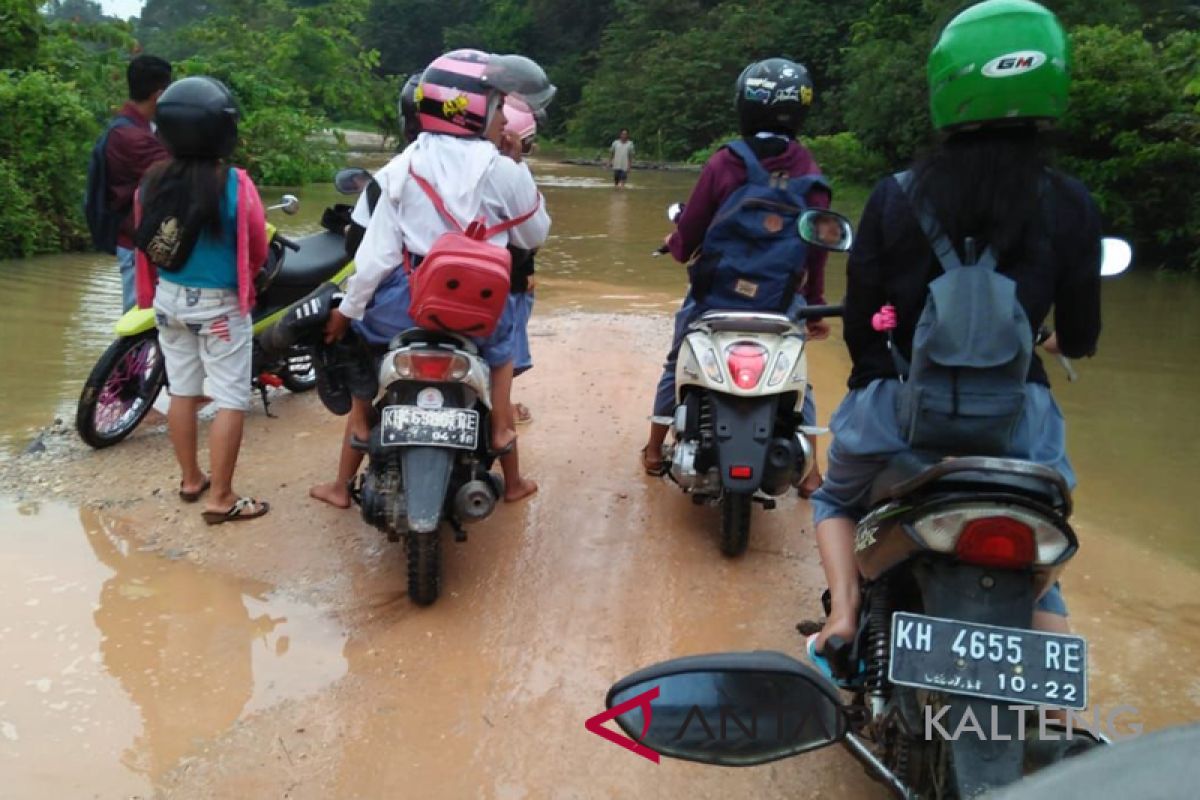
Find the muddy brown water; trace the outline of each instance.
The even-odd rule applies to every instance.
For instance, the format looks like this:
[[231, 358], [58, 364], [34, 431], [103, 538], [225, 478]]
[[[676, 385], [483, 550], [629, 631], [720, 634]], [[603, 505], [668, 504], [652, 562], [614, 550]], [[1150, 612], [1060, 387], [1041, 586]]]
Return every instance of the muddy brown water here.
[[[431, 610], [407, 604], [401, 553], [352, 514], [314, 505], [303, 488], [328, 475], [341, 421], [322, 414], [313, 397], [281, 397], [274, 420], [252, 413], [238, 481], [276, 503], [271, 516], [236, 530], [207, 529], [174, 498], [174, 466], [163, 430], [148, 426], [108, 452], [73, 450], [48, 475], [20, 451], [35, 430], [57, 415], [70, 421], [79, 386], [109, 338], [120, 305], [116, 271], [106, 256], [66, 255], [0, 263], [0, 442], [8, 470], [31, 477], [0, 512], [0, 797], [571, 797], [654, 796], [881, 797], [845, 754], [831, 750], [752, 770], [723, 771], [680, 763], [649, 764], [583, 731], [612, 679], [659, 659], [704, 651], [763, 648], [799, 652], [794, 622], [813, 614], [821, 581], [805, 503], [792, 498], [773, 513], [755, 512], [751, 552], [737, 563], [718, 557], [715, 513], [638, 474], [634, 460], [674, 307], [686, 281], [677, 263], [648, 256], [666, 230], [664, 207], [688, 194], [694, 173], [636, 173], [628, 191], [613, 191], [603, 170], [537, 163], [555, 233], [539, 258], [539, 303], [532, 330], [536, 369], [516, 387], [537, 417], [522, 437], [522, 455], [542, 489], [530, 503], [502, 508], [462, 545], [447, 544], [445, 594]], [[1121, 720], [1148, 730], [1200, 718], [1200, 550], [1191, 537], [1198, 518], [1188, 500], [1200, 458], [1199, 378], [1189, 361], [1200, 338], [1200, 287], [1193, 281], [1136, 274], [1105, 284], [1105, 330], [1098, 358], [1077, 365], [1082, 379], [1071, 385], [1051, 366], [1080, 480], [1075, 523], [1083, 546], [1064, 581], [1076, 628], [1089, 639], [1093, 704], [1105, 711], [1127, 704], [1139, 710]], [[813, 347], [812, 364], [822, 421], [841, 396], [849, 360], [837, 341]], [[333, 191], [316, 185], [302, 191], [302, 214], [281, 224], [291, 233], [313, 230]], [[835, 301], [845, 284], [840, 259], [831, 261], [828, 296]]]

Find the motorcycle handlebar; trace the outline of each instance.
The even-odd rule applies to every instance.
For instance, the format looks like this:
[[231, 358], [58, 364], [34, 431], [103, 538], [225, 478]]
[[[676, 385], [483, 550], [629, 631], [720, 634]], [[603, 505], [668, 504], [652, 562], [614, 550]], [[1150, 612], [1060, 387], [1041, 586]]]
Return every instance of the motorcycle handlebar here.
[[294, 252], [299, 252], [300, 248], [298, 244], [284, 235], [276, 233], [275, 239], [286, 248], [291, 250]]
[[842, 317], [844, 314], [844, 306], [838, 305], [822, 305], [820, 306], [808, 306], [798, 311], [796, 315], [798, 319], [803, 320], [830, 317]]

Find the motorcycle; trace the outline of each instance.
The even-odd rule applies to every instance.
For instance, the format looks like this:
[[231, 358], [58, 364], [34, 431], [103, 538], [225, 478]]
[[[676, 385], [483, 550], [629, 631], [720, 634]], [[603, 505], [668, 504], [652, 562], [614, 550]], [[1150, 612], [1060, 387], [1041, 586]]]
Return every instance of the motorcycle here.
[[[390, 543], [404, 541], [408, 574], [408, 594], [414, 603], [426, 607], [438, 599], [441, 585], [441, 531], [443, 521], [454, 531], [457, 543], [467, 541], [466, 526], [483, 520], [491, 514], [504, 493], [503, 477], [490, 471], [498, 455], [490, 451], [490, 369], [470, 339], [452, 334], [414, 328], [393, 337], [379, 365], [379, 392], [374, 404], [376, 418], [366, 441], [353, 437], [350, 444], [367, 455], [367, 466], [356, 480], [351, 492], [365, 522], [385, 533]], [[326, 319], [342, 298], [336, 286], [326, 284], [292, 307], [264, 337], [271, 352], [298, 345], [314, 348], [318, 377], [322, 399], [334, 414], [349, 412], [349, 398], [336, 377], [346, 344], [325, 345], [321, 337]], [[364, 186], [370, 176], [363, 171], [349, 175], [344, 182]]]
[[[259, 345], [259, 335], [280, 318], [286, 308], [324, 281], [344, 281], [354, 270], [344, 246], [344, 226], [329, 224], [332, 210], [326, 212], [326, 230], [294, 241], [280, 233], [272, 223], [267, 224], [269, 244], [267, 261], [256, 280], [257, 300], [253, 315], [254, 347], [251, 385], [259, 392], [266, 414], [271, 415], [266, 387], [283, 386], [293, 392], [305, 392], [316, 386], [311, 349], [300, 347], [279, 357], [268, 357]], [[134, 308], [124, 314], [115, 326], [116, 340], [106, 349], [89, 374], [80, 395], [75, 422], [81, 439], [96, 450], [114, 445], [128, 436], [143, 420], [167, 382], [165, 366], [158, 344], [154, 310]], [[294, 195], [284, 195], [280, 204], [268, 207], [267, 211], [280, 210], [289, 215], [297, 213], [299, 201]]]
[[[1087, 649], [1084, 637], [1031, 630], [1036, 599], [1051, 586], [1080, 546], [1068, 520], [1072, 510], [1070, 491], [1058, 471], [1010, 457], [943, 457], [907, 452], [894, 459], [872, 484], [869, 513], [857, 524], [855, 554], [862, 581], [862, 606], [856, 635], [848, 642], [831, 638], [825, 649], [837, 686], [817, 670], [780, 653], [721, 654], [668, 661], [622, 679], [609, 691], [608, 704], [621, 727], [652, 752], [722, 766], [766, 763], [841, 741], [869, 772], [900, 798], [968, 798], [1014, 783], [1049, 762], [1108, 741], [1103, 735], [1079, 731], [1061, 748], [1027, 735], [1025, 712], [1031, 708], [1080, 710], [1088, 706]], [[726, 717], [735, 714], [781, 720], [768, 736], [727, 736]], [[1128, 268], [1133, 255], [1125, 241], [1105, 239], [1101, 275], [1116, 275]], [[688, 734], [689, 721], [706, 710], [721, 721], [722, 738]], [[820, 630], [820, 621], [797, 626], [806, 637]], [[829, 614], [828, 591], [821, 600]]]
[[[815, 454], [809, 438], [825, 430], [801, 424], [801, 413], [808, 383], [807, 348], [803, 326], [804, 320], [839, 315], [840, 309], [833, 306], [809, 306], [790, 316], [777, 313], [709, 310], [690, 327], [681, 346], [676, 367], [676, 406], [674, 416], [653, 419], [668, 426], [672, 441], [664, 447], [663, 458], [669, 465], [667, 475], [698, 504], [720, 505], [722, 512], [720, 548], [724, 556], [737, 557], [748, 548], [753, 502], [774, 510], [777, 497], [800, 485], [815, 466]], [[816, 209], [805, 212], [797, 223], [810, 233], [810, 244], [833, 252], [848, 252], [854, 239], [849, 221], [835, 213]], [[672, 204], [667, 215], [673, 223], [682, 212], [683, 204]]]

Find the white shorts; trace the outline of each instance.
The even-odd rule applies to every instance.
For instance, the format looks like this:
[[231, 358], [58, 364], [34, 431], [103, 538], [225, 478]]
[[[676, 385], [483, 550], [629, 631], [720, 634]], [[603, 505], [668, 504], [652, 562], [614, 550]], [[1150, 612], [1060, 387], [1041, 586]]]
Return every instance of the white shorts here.
[[159, 343], [164, 357], [170, 394], [182, 397], [199, 397], [204, 395], [204, 378], [209, 380], [209, 392], [217, 408], [247, 411], [250, 407], [252, 356], [252, 319], [240, 312], [237, 293], [233, 290], [186, 287], [160, 279], [154, 301]]

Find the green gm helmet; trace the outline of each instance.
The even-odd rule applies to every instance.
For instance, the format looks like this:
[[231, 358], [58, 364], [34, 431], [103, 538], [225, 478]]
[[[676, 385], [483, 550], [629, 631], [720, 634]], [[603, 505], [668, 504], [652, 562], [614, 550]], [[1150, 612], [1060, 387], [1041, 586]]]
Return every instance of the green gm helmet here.
[[933, 126], [940, 130], [1017, 120], [1050, 123], [1060, 118], [1066, 110], [1070, 80], [1070, 51], [1067, 37], [1055, 14], [1032, 0], [986, 0], [963, 11], [946, 26], [928, 59], [927, 70]]

